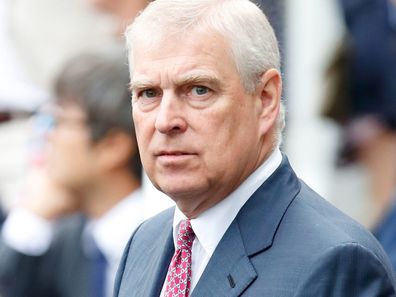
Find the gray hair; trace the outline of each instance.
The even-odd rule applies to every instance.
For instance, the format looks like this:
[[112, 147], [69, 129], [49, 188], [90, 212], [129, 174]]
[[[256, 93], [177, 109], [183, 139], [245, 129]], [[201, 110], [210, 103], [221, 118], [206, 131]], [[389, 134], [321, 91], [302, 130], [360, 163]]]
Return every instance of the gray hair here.
[[[192, 32], [212, 30], [224, 37], [230, 44], [230, 52], [245, 89], [249, 94], [255, 90], [263, 73], [270, 69], [274, 68], [280, 71], [280, 56], [277, 39], [273, 30], [266, 17], [256, 5], [248, 0], [157, 0], [150, 3], [148, 7], [143, 11], [127, 29], [126, 34], [127, 44], [129, 51], [130, 68], [133, 69], [133, 58], [134, 50], [133, 45], [143, 41], [149, 46], [154, 46], [164, 38], [168, 36], [182, 36]], [[285, 115], [283, 104], [281, 104], [281, 108], [277, 123], [276, 144], [280, 145]]]

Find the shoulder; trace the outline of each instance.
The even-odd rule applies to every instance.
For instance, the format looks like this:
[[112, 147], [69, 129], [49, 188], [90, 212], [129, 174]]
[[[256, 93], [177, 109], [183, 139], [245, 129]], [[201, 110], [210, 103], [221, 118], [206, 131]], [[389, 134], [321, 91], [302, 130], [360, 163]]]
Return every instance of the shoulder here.
[[[143, 282], [142, 277], [148, 277], [147, 275], [143, 276], [144, 275], [140, 272], [150, 266], [156, 266], [161, 265], [160, 260], [167, 251], [166, 244], [170, 237], [172, 232], [172, 225], [174, 210], [174, 206], [145, 221], [139, 226], [131, 237], [125, 248], [122, 258], [119, 265], [115, 282], [114, 292], [117, 297], [123, 284], [129, 288], [140, 282]], [[150, 271], [150, 275], [156, 272], [154, 271]]]
[[[330, 296], [394, 296], [395, 291], [394, 282], [394, 275], [388, 259], [380, 245], [369, 231], [332, 205], [311, 189], [304, 183], [300, 181], [299, 191], [285, 211], [278, 225], [270, 247], [259, 253], [253, 255], [253, 262], [258, 275], [258, 280], [252, 286], [251, 290], [259, 292], [262, 288], [261, 284], [268, 284], [270, 293], [279, 294], [278, 290], [290, 292], [294, 296], [322, 296], [324, 292], [328, 292]], [[358, 295], [354, 294], [354, 290], [361, 291]], [[376, 287], [373, 291], [369, 291], [372, 286]], [[272, 211], [278, 207], [274, 204]], [[391, 292], [388, 294], [380, 295], [384, 292]]]
[[67, 253], [68, 249], [69, 250], [81, 249], [81, 239], [85, 225], [86, 225], [87, 219], [84, 215], [80, 214], [73, 214], [75, 215], [68, 216], [62, 219], [58, 222], [56, 226], [56, 230], [53, 241], [51, 249], [54, 250], [63, 250]]
[[143, 222], [135, 231], [132, 235], [124, 251], [124, 257], [127, 257], [134, 250], [139, 250], [143, 251], [147, 250], [147, 247], [150, 246], [161, 238], [163, 237], [164, 233], [172, 229], [173, 216], [174, 212], [174, 207], [170, 207], [172, 208], [167, 209], [151, 218]]
[[158, 236], [162, 234], [165, 226], [172, 226], [173, 218], [174, 211], [175, 207], [171, 207], [152, 217], [143, 222], [135, 231], [131, 238], [134, 244], [139, 244], [140, 240], [143, 244], [146, 242], [151, 240], [155, 240]]
[[282, 223], [288, 226], [292, 232], [300, 233], [308, 246], [309, 248], [310, 242], [321, 243], [323, 244], [322, 248], [350, 242], [359, 244], [378, 253], [382, 253], [382, 250], [373, 235], [360, 224], [342, 212], [306, 185], [305, 183], [301, 182], [301, 189], [296, 198], [294, 199], [286, 213]]
[[279, 228], [279, 232], [288, 234], [288, 235], [294, 243], [297, 250], [305, 250], [310, 261], [315, 262], [315, 257], [320, 258], [324, 256], [328, 256], [347, 251], [351, 253], [362, 253], [362, 260], [369, 259], [383, 267], [384, 272], [393, 279], [393, 273], [390, 267], [389, 261], [382, 248], [372, 234], [361, 225], [332, 205], [302, 182], [301, 183], [301, 190], [290, 206]]
[[371, 250], [357, 243], [343, 243], [326, 249], [320, 254], [316, 256], [304, 274], [302, 274], [294, 296], [302, 296], [307, 297], [319, 296], [325, 292], [329, 292], [330, 296], [395, 296], [396, 291], [392, 272], [388, 270], [379, 257]]
[[303, 228], [307, 229], [314, 233], [320, 233], [325, 234], [326, 241], [333, 242], [356, 242], [360, 243], [364, 246], [369, 246], [373, 245], [377, 247], [378, 245], [372, 234], [368, 231], [360, 224], [345, 214], [310, 188], [303, 182], [301, 182], [301, 190], [291, 205], [287, 213], [287, 217], [294, 220], [298, 220]]

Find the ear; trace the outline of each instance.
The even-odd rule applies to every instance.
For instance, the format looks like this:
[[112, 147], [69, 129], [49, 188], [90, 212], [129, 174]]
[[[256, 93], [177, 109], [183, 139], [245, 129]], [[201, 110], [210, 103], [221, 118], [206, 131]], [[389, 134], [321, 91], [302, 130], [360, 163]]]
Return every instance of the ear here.
[[271, 69], [262, 74], [260, 81], [256, 90], [258, 109], [260, 121], [260, 131], [261, 135], [266, 134], [271, 128], [275, 126], [280, 109], [281, 96], [282, 88], [282, 81], [281, 76], [278, 70], [274, 69]]
[[107, 133], [107, 135], [96, 144], [96, 149], [100, 168], [106, 171], [110, 171], [124, 168], [129, 166], [130, 160], [132, 156], [136, 153], [137, 149], [136, 145], [131, 136], [125, 132], [116, 130], [114, 130]]

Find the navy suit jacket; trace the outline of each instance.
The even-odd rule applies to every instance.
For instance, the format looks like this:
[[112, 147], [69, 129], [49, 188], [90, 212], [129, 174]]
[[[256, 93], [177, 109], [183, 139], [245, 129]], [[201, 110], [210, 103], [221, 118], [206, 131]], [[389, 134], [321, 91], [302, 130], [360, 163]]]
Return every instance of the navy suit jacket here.
[[[387, 257], [378, 243], [369, 232], [324, 200], [297, 178], [285, 156], [281, 165], [274, 173], [250, 198], [240, 211], [225, 233], [210, 260], [197, 285], [192, 292], [191, 297], [232, 297], [236, 296], [303, 297], [338, 296], [353, 297], [396, 296], [394, 276]], [[142, 224], [134, 234], [126, 248], [116, 279], [114, 297], [159, 297], [173, 252], [172, 224], [174, 208], [167, 210]]]
[[92, 296], [91, 288], [92, 262], [83, 251], [82, 246], [82, 237], [83, 231], [86, 221], [82, 216], [78, 215], [65, 219], [61, 222], [55, 238], [49, 251], [41, 256], [29, 256], [21, 253], [11, 248], [2, 240], [0, 240], [0, 296], [5, 297], [88, 297]]

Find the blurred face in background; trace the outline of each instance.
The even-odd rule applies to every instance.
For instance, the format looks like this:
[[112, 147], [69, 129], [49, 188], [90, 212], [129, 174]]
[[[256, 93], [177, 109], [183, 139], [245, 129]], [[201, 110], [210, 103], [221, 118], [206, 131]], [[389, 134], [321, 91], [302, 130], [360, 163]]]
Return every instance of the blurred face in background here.
[[81, 107], [75, 104], [57, 106], [54, 110], [55, 125], [49, 136], [48, 143], [48, 148], [47, 165], [50, 176], [62, 185], [75, 190], [80, 190], [89, 185], [93, 177], [96, 173], [95, 150], [91, 138], [90, 130], [86, 123], [86, 116]]

